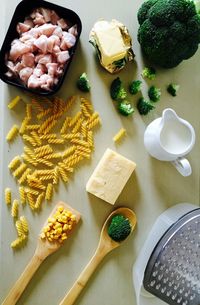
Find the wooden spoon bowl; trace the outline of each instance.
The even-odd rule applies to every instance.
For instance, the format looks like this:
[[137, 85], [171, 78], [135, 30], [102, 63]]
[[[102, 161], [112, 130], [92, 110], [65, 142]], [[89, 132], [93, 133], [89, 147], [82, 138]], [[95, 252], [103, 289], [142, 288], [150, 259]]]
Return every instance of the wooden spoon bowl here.
[[88, 281], [92, 274], [95, 270], [96, 268], [105, 256], [108, 253], [114, 249], [120, 246], [128, 237], [123, 241], [119, 242], [114, 241], [108, 234], [108, 228], [110, 224], [112, 217], [118, 214], [120, 214], [129, 219], [131, 226], [131, 231], [132, 233], [134, 229], [137, 222], [135, 213], [130, 209], [125, 207], [121, 207], [113, 211], [108, 217], [104, 223], [104, 224], [101, 231], [100, 238], [98, 246], [94, 255], [88, 264], [82, 272], [79, 277], [70, 290], [59, 304], [60, 305], [73, 305], [75, 301]]

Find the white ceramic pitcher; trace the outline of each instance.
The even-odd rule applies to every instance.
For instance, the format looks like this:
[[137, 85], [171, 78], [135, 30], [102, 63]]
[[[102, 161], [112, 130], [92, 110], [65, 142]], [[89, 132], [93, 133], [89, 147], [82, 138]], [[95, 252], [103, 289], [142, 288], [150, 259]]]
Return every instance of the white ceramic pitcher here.
[[167, 107], [163, 112], [161, 117], [155, 120], [148, 125], [145, 131], [144, 136], [144, 144], [147, 150], [151, 156], [159, 160], [164, 161], [171, 161], [178, 171], [184, 176], [189, 176], [192, 172], [191, 166], [188, 160], [184, 156], [191, 151], [195, 143], [195, 133], [194, 129], [190, 123], [183, 119], [179, 117], [173, 109]]

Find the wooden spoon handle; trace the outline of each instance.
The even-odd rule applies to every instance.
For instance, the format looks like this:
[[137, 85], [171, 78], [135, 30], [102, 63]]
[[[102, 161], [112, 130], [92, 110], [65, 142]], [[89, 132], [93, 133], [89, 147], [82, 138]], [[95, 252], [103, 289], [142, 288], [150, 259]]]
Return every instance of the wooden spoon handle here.
[[80, 275], [70, 290], [59, 304], [60, 305], [70, 305], [74, 304], [75, 301], [79, 295], [93, 273], [97, 267], [104, 257], [106, 253], [105, 252], [101, 252], [97, 250], [96, 252], [85, 268]]
[[36, 255], [34, 255], [26, 267], [24, 271], [14, 285], [5, 299], [2, 304], [3, 305], [15, 305], [18, 300], [28, 284], [34, 274], [42, 262], [42, 260]]

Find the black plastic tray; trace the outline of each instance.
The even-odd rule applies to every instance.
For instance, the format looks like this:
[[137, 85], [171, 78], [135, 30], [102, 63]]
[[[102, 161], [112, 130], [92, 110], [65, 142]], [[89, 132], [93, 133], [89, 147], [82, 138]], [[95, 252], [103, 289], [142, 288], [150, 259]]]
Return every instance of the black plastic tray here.
[[[82, 29], [82, 25], [81, 21], [79, 17], [75, 12], [71, 10], [43, 0], [35, 0], [31, 1], [27, 0], [23, 0], [18, 4], [16, 8], [6, 35], [0, 51], [0, 77], [5, 83], [16, 86], [29, 92], [36, 94], [47, 96], [55, 94], [60, 88], [63, 82], [65, 77], [73, 58]], [[42, 7], [54, 10], [60, 17], [66, 19], [72, 25], [76, 24], [77, 26], [78, 34], [76, 38], [76, 42], [74, 46], [69, 50], [70, 54], [70, 60], [66, 63], [63, 74], [61, 76], [58, 83], [53, 87], [51, 91], [42, 90], [36, 89], [32, 89], [28, 88], [16, 79], [10, 78], [5, 75], [8, 69], [5, 64], [5, 57], [6, 53], [10, 50], [11, 43], [14, 39], [20, 37], [16, 30], [16, 26], [18, 22], [23, 22], [26, 16], [30, 14], [32, 10], [41, 7]]]

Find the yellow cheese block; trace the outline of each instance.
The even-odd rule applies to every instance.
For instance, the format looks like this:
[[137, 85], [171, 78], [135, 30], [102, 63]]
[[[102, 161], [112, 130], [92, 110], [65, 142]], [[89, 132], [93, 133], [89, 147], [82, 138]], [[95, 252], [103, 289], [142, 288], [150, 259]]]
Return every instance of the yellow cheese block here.
[[[98, 47], [101, 53], [102, 59], [102, 64], [106, 66], [125, 57], [126, 53], [126, 48], [119, 28], [115, 25], [107, 23], [106, 26], [98, 27], [95, 33], [95, 37], [97, 42]], [[99, 23], [103, 23], [103, 21], [99, 21]]]
[[87, 192], [92, 194], [113, 205], [114, 205], [118, 197], [122, 191], [129, 178], [136, 167], [136, 164], [132, 161], [115, 152], [110, 149], [107, 149], [104, 154], [87, 183], [86, 188]]

